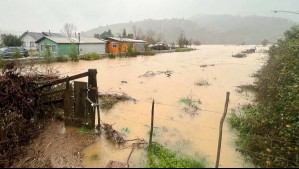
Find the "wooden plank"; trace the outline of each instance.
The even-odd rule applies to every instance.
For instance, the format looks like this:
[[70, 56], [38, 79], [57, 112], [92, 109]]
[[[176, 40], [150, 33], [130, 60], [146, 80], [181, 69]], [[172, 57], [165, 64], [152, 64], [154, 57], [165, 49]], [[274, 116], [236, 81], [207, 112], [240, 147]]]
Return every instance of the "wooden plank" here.
[[[64, 117], [67, 118], [71, 118], [72, 114], [72, 99], [71, 101], [72, 91], [70, 90], [65, 90], [63, 97], [64, 103]], [[70, 125], [68, 124], [66, 123], [66, 125]]]
[[[89, 69], [88, 72], [88, 88], [91, 90], [88, 93], [88, 98], [92, 101], [90, 102], [96, 103], [97, 101], [97, 96], [98, 98], [97, 91], [97, 70], [95, 69]], [[95, 128], [95, 109], [96, 111], [95, 106], [94, 108], [88, 100], [87, 102], [87, 112], [88, 128], [93, 129]]]
[[86, 104], [87, 88], [87, 82], [83, 82], [75, 81], [74, 84], [74, 92], [75, 104], [74, 117], [82, 119], [83, 122], [84, 120], [86, 108]]
[[84, 72], [86, 73], [83, 73], [72, 76], [61, 79], [59, 79], [44, 85], [38, 88], [40, 89], [51, 86], [56, 85], [62, 83], [63, 83], [74, 80], [81, 78], [86, 77], [89, 75], [89, 72]]

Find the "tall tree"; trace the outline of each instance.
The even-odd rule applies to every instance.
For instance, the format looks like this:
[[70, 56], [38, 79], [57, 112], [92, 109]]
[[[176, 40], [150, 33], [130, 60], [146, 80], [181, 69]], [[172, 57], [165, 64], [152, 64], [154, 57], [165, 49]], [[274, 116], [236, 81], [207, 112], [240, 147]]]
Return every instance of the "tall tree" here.
[[126, 29], [123, 30], [122, 38], [127, 38], [127, 36]]
[[70, 37], [74, 37], [77, 35], [75, 35], [77, 30], [76, 26], [70, 23], [65, 23], [65, 24], [62, 30], [61, 31], [65, 36]]
[[1, 37], [2, 41], [4, 46], [10, 47], [17, 46], [21, 46], [23, 43], [20, 37], [16, 36], [17, 35], [7, 34], [2, 34]]

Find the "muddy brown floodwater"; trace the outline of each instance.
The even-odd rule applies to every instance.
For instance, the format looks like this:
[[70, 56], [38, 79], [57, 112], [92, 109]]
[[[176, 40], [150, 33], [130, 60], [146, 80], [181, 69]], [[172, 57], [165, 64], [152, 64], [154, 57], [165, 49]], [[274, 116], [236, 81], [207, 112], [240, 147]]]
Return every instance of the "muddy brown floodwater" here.
[[[229, 106], [230, 110], [239, 106], [252, 100], [252, 95], [238, 92], [236, 86], [247, 84], [252, 84], [254, 80], [252, 76], [263, 65], [266, 54], [259, 52], [249, 55], [245, 58], [233, 58], [232, 55], [254, 46], [241, 46], [206, 45], [197, 47], [195, 51], [183, 53], [167, 53], [144, 57], [130, 58], [105, 59], [97, 61], [81, 61], [77, 63], [68, 62], [54, 65], [63, 75], [72, 75], [84, 72], [88, 69], [97, 69], [98, 73], [98, 83], [100, 91], [108, 91], [124, 92], [138, 100], [138, 102], [128, 102], [118, 103], [112, 110], [101, 112], [103, 121], [110, 124], [115, 123], [114, 128], [119, 131], [125, 131], [126, 139], [143, 138], [148, 140], [151, 111], [151, 102], [153, 98], [156, 101], [155, 110], [155, 133], [154, 140], [172, 149], [177, 150], [194, 157], [205, 157], [209, 167], [214, 167], [216, 156], [218, 141], [218, 130], [221, 117], [224, 107], [226, 92], [230, 90], [231, 94]], [[126, 162], [131, 149], [120, 149], [102, 136], [93, 144], [83, 150], [84, 157], [83, 162], [83, 167], [105, 167], [110, 159], [111, 160]], [[251, 165], [244, 163], [242, 157], [234, 148], [234, 141], [235, 137], [226, 120], [224, 128], [220, 167], [246, 167]], [[200, 110], [194, 115], [186, 112], [179, 100], [184, 97], [189, 97], [201, 101]], [[134, 152], [130, 162], [130, 167], [142, 167], [145, 160], [145, 153], [142, 149]], [[156, 73], [159, 71], [169, 71], [173, 71], [170, 77], [165, 74], [159, 74], [149, 77], [139, 77], [149, 71]], [[197, 86], [195, 83], [202, 80], [206, 81], [211, 85], [205, 86]], [[266, 48], [258, 47], [258, 52]]]

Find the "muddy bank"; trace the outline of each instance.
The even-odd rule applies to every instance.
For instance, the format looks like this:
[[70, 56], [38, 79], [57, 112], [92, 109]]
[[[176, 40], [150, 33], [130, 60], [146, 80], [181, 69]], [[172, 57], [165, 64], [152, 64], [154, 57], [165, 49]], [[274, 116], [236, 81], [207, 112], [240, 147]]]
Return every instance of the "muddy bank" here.
[[94, 143], [96, 139], [96, 135], [85, 134], [81, 132], [79, 128], [65, 128], [63, 122], [54, 121], [49, 124], [42, 134], [32, 142], [29, 146], [25, 147], [25, 153], [14, 162], [11, 168], [41, 168], [45, 167], [54, 168], [82, 168], [82, 161], [81, 150], [92, 143]]

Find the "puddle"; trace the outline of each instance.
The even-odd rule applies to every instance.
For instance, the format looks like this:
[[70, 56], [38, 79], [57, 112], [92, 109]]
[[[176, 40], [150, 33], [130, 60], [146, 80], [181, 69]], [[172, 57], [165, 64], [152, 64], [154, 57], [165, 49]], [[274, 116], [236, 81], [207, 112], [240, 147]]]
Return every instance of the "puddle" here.
[[[172, 53], [159, 54], [155, 56], [129, 58], [105, 59], [91, 62], [87, 61], [81, 61], [78, 63], [58, 63], [54, 65], [58, 68], [62, 75], [72, 75], [85, 72], [89, 69], [98, 69], [98, 80], [99, 90], [104, 92], [107, 91], [124, 92], [139, 101], [135, 102], [124, 102], [118, 103], [111, 110], [107, 111], [101, 112], [103, 121], [110, 124], [115, 124], [114, 128], [119, 131], [123, 129], [128, 130], [126, 139], [144, 138], [148, 141], [149, 135], [148, 136], [151, 113], [151, 102], [154, 98], [156, 102], [155, 109], [155, 125], [157, 131], [154, 140], [164, 144], [171, 148], [180, 150], [190, 155], [195, 156], [199, 154], [207, 159], [209, 167], [214, 167], [218, 143], [218, 132], [219, 124], [224, 107], [226, 92], [230, 90], [231, 94], [229, 109], [234, 108], [241, 104], [252, 101], [253, 95], [245, 95], [236, 91], [236, 86], [244, 84], [250, 84], [254, 81], [250, 75], [256, 72], [263, 64], [263, 59], [265, 55], [261, 53], [257, 53], [249, 55], [245, 58], [233, 58], [231, 53], [237, 53], [253, 46], [239, 46], [205, 45], [192, 52]], [[105, 167], [110, 160], [126, 162], [131, 149], [120, 150], [114, 144], [109, 142], [102, 135], [96, 143], [88, 147], [83, 151], [84, 155], [83, 164], [84, 167]], [[226, 121], [224, 128], [220, 167], [244, 167], [244, 163], [240, 154], [236, 152], [233, 144], [235, 136], [230, 130]], [[179, 102], [180, 99], [189, 95], [201, 101], [198, 112], [195, 116], [191, 116], [182, 109]], [[145, 156], [143, 151], [139, 150], [134, 152], [130, 162], [130, 167], [139, 167]], [[154, 72], [171, 71], [171, 76], [159, 75], [160, 76], [140, 77], [150, 71]], [[199, 86], [194, 84], [203, 79], [210, 84], [206, 86]], [[123, 84], [124, 81], [128, 83]]]

